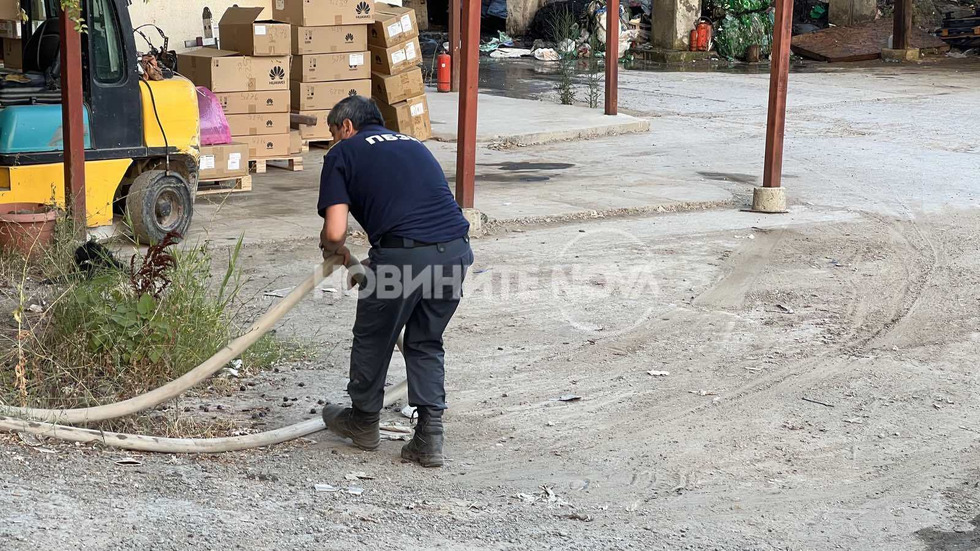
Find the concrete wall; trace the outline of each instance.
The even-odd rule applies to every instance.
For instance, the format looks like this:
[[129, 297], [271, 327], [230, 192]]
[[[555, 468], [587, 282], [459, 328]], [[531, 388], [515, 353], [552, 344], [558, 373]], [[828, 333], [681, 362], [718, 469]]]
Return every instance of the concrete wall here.
[[[226, 8], [236, 4], [243, 7], [254, 6], [264, 7], [263, 16], [271, 17], [271, 0], [207, 0], [203, 2], [191, 0], [134, 0], [129, 10], [134, 28], [145, 23], [152, 23], [162, 28], [171, 40], [171, 48], [178, 51], [184, 50], [184, 40], [194, 40], [197, 36], [203, 36], [203, 26], [202, 13], [205, 6], [209, 7], [215, 20], [219, 19]], [[162, 41], [153, 29], [143, 29], [147, 36], [158, 47], [162, 46]], [[142, 38], [137, 36], [137, 49], [144, 50], [146, 45]]]
[[653, 47], [670, 50], [689, 50], [689, 34], [695, 23], [701, 14], [701, 0], [653, 0], [652, 8], [653, 12], [653, 23], [651, 41]]
[[851, 26], [873, 21], [877, 14], [877, 5], [875, 0], [830, 0], [828, 19], [831, 24], [838, 26]]
[[506, 27], [509, 34], [518, 36], [523, 35], [529, 26], [534, 16], [540, 7], [548, 3], [548, 0], [507, 0], [507, 18]]

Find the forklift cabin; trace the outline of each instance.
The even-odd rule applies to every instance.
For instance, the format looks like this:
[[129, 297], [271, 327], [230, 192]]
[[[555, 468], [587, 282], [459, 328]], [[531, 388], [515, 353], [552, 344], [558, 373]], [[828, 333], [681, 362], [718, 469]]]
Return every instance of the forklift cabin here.
[[[86, 218], [88, 227], [112, 225], [114, 215], [125, 216], [139, 242], [156, 243], [172, 230], [183, 236], [190, 224], [198, 179], [199, 119], [195, 86], [187, 79], [165, 70], [170, 77], [155, 81], [144, 78], [126, 0], [82, 0], [81, 15], [87, 28], [81, 35], [83, 80]], [[60, 69], [60, 4], [58, 0], [21, 0], [21, 7], [29, 19], [23, 23], [23, 69], [19, 71], [4, 69], [0, 76], [0, 203], [29, 202], [65, 206]], [[150, 54], [159, 57], [161, 52], [149, 44]]]

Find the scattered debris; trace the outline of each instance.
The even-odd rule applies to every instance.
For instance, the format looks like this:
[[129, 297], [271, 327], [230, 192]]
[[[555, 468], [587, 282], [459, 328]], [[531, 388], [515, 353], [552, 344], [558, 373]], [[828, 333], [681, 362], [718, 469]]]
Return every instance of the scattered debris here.
[[285, 297], [288, 293], [294, 289], [294, 287], [290, 287], [286, 288], [269, 291], [264, 293], [263, 296], [281, 298]]
[[405, 417], [411, 419], [416, 416], [416, 408], [410, 405], [406, 405], [400, 410], [400, 414]]
[[863, 424], [863, 420], [859, 418], [851, 418], [849, 419], [844, 419], [843, 421], [850, 424]]
[[30, 304], [27, 310], [33, 313], [41, 313], [44, 311], [42, 306], [41, 306], [37, 304]]
[[361, 495], [365, 491], [364, 488], [351, 486], [346, 489], [347, 493], [357, 496]]
[[570, 402], [582, 400], [581, 396], [576, 395], [572, 394], [566, 394], [568, 395], [563, 395], [556, 399], [553, 399], [553, 401]]
[[140, 466], [144, 463], [136, 458], [132, 457], [126, 457], [116, 460], [114, 463], [121, 466]]
[[330, 484], [315, 484], [314, 487], [316, 492], [336, 492], [340, 489]]
[[795, 313], [793, 309], [787, 306], [780, 304], [776, 304], [776, 308], [786, 314], [793, 314]]
[[802, 400], [827, 407], [831, 407], [831, 408], [835, 407], [834, 405], [820, 401], [812, 399], [806, 397], [802, 397]]
[[556, 50], [551, 48], [542, 48], [534, 51], [533, 55], [537, 60], [542, 61], [558, 61], [560, 58], [560, 56]]
[[517, 58], [531, 56], [532, 52], [530, 49], [501, 47], [490, 53], [490, 58]]
[[692, 390], [688, 392], [700, 396], [715, 396], [717, 393], [713, 391], [708, 391], [701, 389], [697, 390]]
[[579, 512], [569, 514], [564, 517], [573, 520], [577, 520], [585, 522], [592, 522], [594, 519], [590, 515]]
[[364, 472], [353, 472], [345, 475], [345, 479], [349, 481], [368, 480], [374, 480], [374, 477], [369, 475]]
[[554, 427], [555, 426], [555, 422], [553, 421], [547, 421], [546, 424], [546, 426], [550, 427]]
[[670, 375], [669, 371], [662, 371], [652, 370], [647, 372], [648, 375], [655, 377], [665, 377]]
[[337, 293], [339, 292], [337, 289], [332, 287], [327, 287], [329, 288], [321, 288], [322, 292], [331, 293]]

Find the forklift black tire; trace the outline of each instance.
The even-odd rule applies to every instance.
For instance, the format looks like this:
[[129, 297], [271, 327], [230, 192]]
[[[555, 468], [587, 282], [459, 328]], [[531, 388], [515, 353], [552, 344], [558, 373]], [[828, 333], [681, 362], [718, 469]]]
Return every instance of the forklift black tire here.
[[153, 245], [159, 243], [169, 232], [174, 231], [183, 239], [190, 225], [193, 213], [193, 198], [187, 183], [181, 175], [173, 171], [168, 174], [162, 170], [150, 170], [137, 176], [133, 182], [126, 197], [127, 214], [132, 226], [134, 237], [140, 244]]

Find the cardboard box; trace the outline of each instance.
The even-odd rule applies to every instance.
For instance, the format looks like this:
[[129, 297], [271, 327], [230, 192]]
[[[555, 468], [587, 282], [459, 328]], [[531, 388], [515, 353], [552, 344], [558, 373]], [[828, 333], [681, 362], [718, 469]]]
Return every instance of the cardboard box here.
[[383, 115], [387, 128], [416, 138], [423, 141], [431, 138], [431, 123], [427, 103], [425, 96], [419, 96], [392, 105], [378, 104]]
[[370, 56], [369, 52], [346, 53], [311, 54], [295, 56], [292, 61], [291, 80], [303, 82], [318, 82], [367, 79], [371, 77]]
[[21, 21], [21, 13], [20, 2], [17, 0], [0, 0], [0, 19], [8, 21]]
[[380, 46], [387, 48], [410, 40], [419, 36], [419, 30], [414, 10], [378, 3], [376, 10], [375, 22], [369, 26], [368, 35], [368, 44], [374, 46]]
[[314, 126], [306, 125], [296, 125], [296, 128], [303, 140], [311, 141], [332, 141], [332, 136], [329, 131], [327, 120], [330, 110], [314, 110], [310, 111], [297, 111], [298, 114], [316, 117], [318, 123]]
[[231, 114], [226, 116], [230, 131], [233, 136], [252, 136], [259, 135], [280, 134], [289, 132], [290, 126], [290, 119], [288, 111], [283, 113], [241, 114]]
[[290, 141], [289, 152], [291, 156], [296, 155], [301, 155], [303, 152], [303, 147], [304, 141], [300, 134], [299, 130], [290, 130]]
[[18, 39], [13, 39], [3, 38], [2, 40], [4, 69], [23, 70], [23, 41]]
[[257, 20], [264, 8], [258, 7], [241, 7], [233, 6], [226, 10], [219, 23], [220, 44], [223, 49], [236, 51], [242, 54], [252, 56], [282, 56], [291, 54], [291, 33], [289, 24], [270, 20]]
[[249, 159], [266, 158], [281, 158], [289, 156], [290, 140], [290, 135], [287, 130], [286, 133], [274, 135], [244, 136], [233, 136], [233, 141], [245, 143], [249, 146]]
[[199, 179], [203, 181], [229, 179], [247, 176], [249, 171], [249, 147], [246, 143], [234, 142], [229, 144], [205, 146], [201, 147], [199, 162]]
[[392, 104], [425, 94], [425, 86], [421, 69], [417, 68], [395, 75], [384, 75], [376, 73], [372, 73], [372, 96], [381, 103]]
[[278, 90], [289, 89], [288, 77], [290, 57], [256, 57], [242, 56], [234, 52], [209, 48], [199, 48], [178, 54], [178, 66], [180, 73], [197, 85], [207, 87], [214, 93], [229, 92]]
[[286, 22], [296, 26], [322, 26], [370, 24], [374, 22], [375, 12], [375, 5], [374, 0], [273, 0], [273, 16], [276, 20]]
[[292, 26], [292, 53], [296, 55], [307, 54], [336, 53], [345, 52], [359, 52], [367, 50], [367, 37], [368, 33], [366, 25], [348, 25], [344, 26], [304, 27]]
[[0, 38], [22, 39], [22, 26], [20, 21], [16, 21], [0, 20]]
[[362, 80], [314, 83], [291, 82], [291, 100], [292, 109], [297, 111], [326, 110], [332, 109], [337, 102], [351, 95], [371, 96], [371, 79]]
[[274, 91], [242, 92], [229, 92], [216, 94], [225, 114], [266, 113], [281, 113], [289, 111], [290, 105], [290, 95], [288, 90], [276, 90]]
[[421, 50], [418, 38], [414, 38], [410, 41], [387, 48], [379, 46], [368, 46], [371, 53], [371, 71], [382, 74], [392, 75], [407, 71], [421, 64]]
[[427, 0], [406, 0], [401, 4], [405, 7], [414, 9], [419, 31], [427, 31], [429, 28], [429, 17]]

